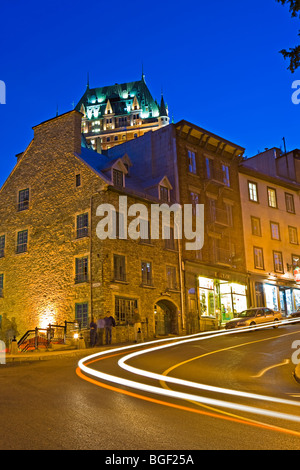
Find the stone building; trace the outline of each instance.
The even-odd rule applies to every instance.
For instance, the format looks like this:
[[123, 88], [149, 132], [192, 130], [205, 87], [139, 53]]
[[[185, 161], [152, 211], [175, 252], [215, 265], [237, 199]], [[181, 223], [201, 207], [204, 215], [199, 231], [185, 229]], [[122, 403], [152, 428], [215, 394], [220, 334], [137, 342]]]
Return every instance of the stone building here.
[[[173, 240], [152, 239], [147, 232], [148, 226], [147, 221], [141, 220], [136, 231], [140, 236], [126, 238], [127, 225], [136, 220], [136, 216], [129, 215], [119, 209], [121, 199], [130, 209], [135, 204], [141, 204], [150, 210], [152, 205], [175, 200], [176, 195], [167, 172], [160, 173], [158, 179], [146, 173], [125, 154], [120, 158], [112, 158], [98, 153], [88, 148], [81, 134], [82, 114], [75, 110], [33, 127], [34, 137], [25, 152], [18, 156], [17, 164], [0, 191], [0, 313], [2, 317], [16, 319], [19, 334], [23, 335], [27, 330], [52, 324], [61, 324], [65, 321], [80, 320], [83, 326], [88, 326], [92, 317], [96, 319], [110, 311], [116, 319], [117, 326], [114, 330], [113, 342], [120, 342], [134, 339], [133, 323], [137, 315], [141, 319], [143, 338], [172, 333], [181, 333], [185, 327], [181, 304], [181, 284], [178, 248]], [[103, 204], [109, 204], [117, 209], [113, 214], [116, 230], [112, 238], [99, 239], [99, 225], [108, 214], [102, 212]]]
[[183, 242], [180, 253], [180, 271], [184, 287], [183, 304], [188, 332], [194, 332], [200, 329], [216, 328], [221, 324], [233, 317], [234, 313], [246, 309], [248, 302], [248, 279], [246, 270], [241, 205], [240, 199], [238, 167], [245, 149], [187, 121], [180, 121], [130, 142], [108, 150], [108, 154], [116, 157], [127, 153], [136, 166], [142, 167], [154, 177], [161, 173], [167, 173], [176, 195], [176, 199], [182, 205], [191, 203], [195, 210], [197, 204], [204, 205], [204, 244], [201, 250], [188, 250]]
[[91, 147], [99, 152], [141, 136], [147, 132], [156, 130], [169, 124], [169, 118], [168, 107], [165, 102], [162, 94], [160, 103], [154, 100], [145, 81], [145, 76], [143, 73], [141, 80], [119, 84], [94, 88], [90, 88], [88, 84], [84, 94], [75, 108], [83, 114], [82, 127], [82, 131]]

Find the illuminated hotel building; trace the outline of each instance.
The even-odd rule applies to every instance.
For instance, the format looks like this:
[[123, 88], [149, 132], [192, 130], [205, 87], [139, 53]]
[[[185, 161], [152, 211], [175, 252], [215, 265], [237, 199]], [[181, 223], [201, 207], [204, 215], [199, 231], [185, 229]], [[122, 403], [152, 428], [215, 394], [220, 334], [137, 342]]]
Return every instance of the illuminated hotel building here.
[[150, 131], [154, 131], [169, 124], [169, 117], [168, 108], [162, 95], [159, 103], [154, 100], [146, 84], [144, 74], [142, 74], [142, 78], [138, 81], [94, 88], [87, 87], [86, 91], [76, 106], [76, 110], [80, 111], [84, 116], [82, 122], [82, 130], [87, 142], [91, 145], [93, 149], [99, 152], [141, 136]]
[[249, 276], [249, 298], [251, 306], [264, 306], [282, 312], [285, 316], [300, 308], [300, 284], [296, 276], [297, 270], [300, 266], [300, 241], [299, 237], [300, 221], [300, 151], [296, 150], [286, 153], [277, 148], [273, 148], [245, 160], [240, 165], [239, 174], [243, 219], [247, 271]]

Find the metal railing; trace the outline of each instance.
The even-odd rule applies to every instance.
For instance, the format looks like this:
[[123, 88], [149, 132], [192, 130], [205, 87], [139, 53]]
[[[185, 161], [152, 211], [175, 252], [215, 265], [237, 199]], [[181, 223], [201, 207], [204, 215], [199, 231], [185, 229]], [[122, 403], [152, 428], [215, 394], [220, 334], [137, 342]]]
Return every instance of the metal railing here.
[[65, 325], [56, 325], [49, 324], [47, 328], [40, 328], [36, 327], [36, 329], [28, 330], [18, 342], [18, 349], [22, 352], [26, 352], [30, 350], [36, 350], [41, 348], [48, 349], [51, 344], [66, 344], [68, 339], [74, 338], [75, 333], [81, 334], [81, 326], [80, 322], [76, 321], [65, 321]]

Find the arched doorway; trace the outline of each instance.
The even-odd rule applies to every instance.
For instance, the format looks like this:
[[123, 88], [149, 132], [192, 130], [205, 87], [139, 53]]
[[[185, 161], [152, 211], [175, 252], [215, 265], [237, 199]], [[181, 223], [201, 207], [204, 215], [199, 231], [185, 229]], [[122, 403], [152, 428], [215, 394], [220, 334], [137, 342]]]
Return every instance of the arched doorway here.
[[155, 336], [166, 336], [170, 334], [175, 334], [173, 335], [179, 334], [178, 321], [178, 310], [176, 305], [172, 301], [164, 299], [161, 299], [155, 303], [154, 310], [155, 332]]

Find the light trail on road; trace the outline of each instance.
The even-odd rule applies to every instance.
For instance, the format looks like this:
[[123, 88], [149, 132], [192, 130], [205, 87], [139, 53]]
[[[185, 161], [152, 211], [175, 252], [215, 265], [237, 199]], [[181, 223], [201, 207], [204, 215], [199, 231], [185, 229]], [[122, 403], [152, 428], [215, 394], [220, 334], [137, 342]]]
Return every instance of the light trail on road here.
[[[80, 360], [78, 366], [83, 372], [99, 379], [127, 387], [158, 395], [162, 395], [169, 398], [192, 401], [203, 404], [264, 416], [271, 418], [279, 419], [300, 423], [300, 416], [274, 411], [264, 409], [221, 400], [162, 388], [122, 378], [95, 370], [85, 365], [86, 362], [116, 352], [121, 353], [134, 348], [145, 347], [145, 344], [136, 344], [94, 354]], [[299, 408], [300, 402], [244, 392], [218, 387], [212, 387], [208, 385], [195, 382], [186, 381], [173, 377], [166, 377], [165, 375], [157, 374], [141, 369], [134, 368], [125, 362], [137, 356], [196, 341], [215, 338], [221, 336], [239, 333], [254, 330], [248, 327], [235, 330], [229, 330], [198, 334], [187, 337], [182, 341], [177, 338], [148, 342], [147, 346], [155, 344], [168, 342], [168, 344], [163, 344], [132, 353], [119, 360], [119, 365], [124, 369], [131, 373], [156, 380], [167, 382], [191, 388], [200, 389], [207, 391], [241, 397], [283, 404]], [[283, 320], [279, 324], [295, 323], [300, 320], [291, 321]], [[255, 329], [264, 329], [273, 325], [271, 322], [270, 324], [257, 327]], [[299, 436], [300, 433], [294, 432]]]

